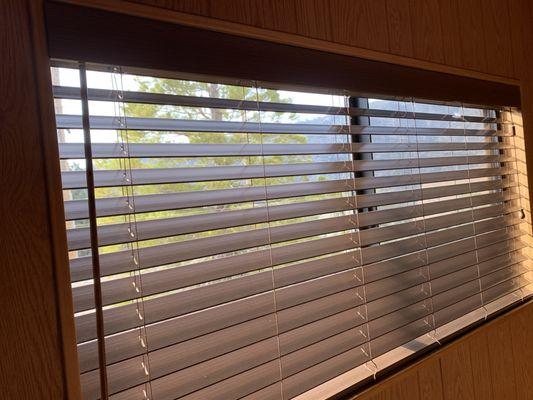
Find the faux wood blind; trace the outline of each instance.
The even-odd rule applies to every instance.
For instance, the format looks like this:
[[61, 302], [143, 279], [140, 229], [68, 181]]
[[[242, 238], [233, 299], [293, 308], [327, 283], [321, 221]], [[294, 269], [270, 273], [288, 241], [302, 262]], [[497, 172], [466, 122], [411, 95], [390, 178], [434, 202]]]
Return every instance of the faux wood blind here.
[[[343, 377], [352, 377], [352, 384], [372, 376], [405, 357], [529, 295], [529, 273], [520, 226], [523, 213], [520, 199], [514, 128], [517, 110], [400, 98], [364, 98], [337, 91], [309, 88], [290, 91], [280, 86], [205, 77], [125, 74], [121, 68], [101, 66], [88, 72], [64, 67], [52, 69], [79, 356], [84, 399], [101, 399], [101, 372], [105, 374], [107, 393], [111, 399], [319, 399], [324, 388]], [[105, 362], [99, 361], [98, 348], [105, 349]], [[97, 226], [90, 229], [92, 205]], [[94, 276], [96, 257], [100, 276]]]

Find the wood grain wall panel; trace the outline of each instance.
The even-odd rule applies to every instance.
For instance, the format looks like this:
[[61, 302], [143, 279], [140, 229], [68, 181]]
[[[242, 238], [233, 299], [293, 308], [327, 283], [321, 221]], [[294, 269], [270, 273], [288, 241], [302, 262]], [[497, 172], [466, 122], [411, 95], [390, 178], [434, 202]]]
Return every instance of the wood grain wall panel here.
[[297, 19], [298, 13], [296, 10], [296, 5], [294, 1], [272, 0], [256, 0], [251, 2], [259, 9], [259, 14], [258, 19], [260, 27], [271, 30], [287, 32], [294, 32], [295, 26], [297, 26]]
[[512, 56], [513, 58], [515, 69], [515, 74], [517, 78], [521, 78], [527, 70], [526, 63], [526, 46], [528, 34], [528, 28], [532, 25], [523, 17], [529, 15], [530, 0], [510, 0], [508, 4], [509, 6], [509, 20], [511, 39]]
[[389, 41], [386, 14], [385, 0], [328, 0], [333, 27], [332, 36], [334, 41], [340, 43], [383, 52], [389, 52]]
[[295, 34], [392, 54], [508, 77], [516, 77], [518, 68], [512, 61], [521, 45], [514, 43], [523, 22], [527, 25], [527, 19], [522, 16], [519, 3], [529, 3], [526, 0], [305, 0], [129, 0], [129, 1], [192, 14], [216, 18], [221, 20]]
[[458, 15], [458, 0], [439, 0], [440, 17], [442, 32], [443, 42], [444, 60], [445, 64], [458, 67], [463, 67], [462, 46], [462, 42], [460, 26]]
[[481, 9], [483, 22], [487, 63], [489, 72], [499, 75], [516, 77], [512, 57], [512, 46], [511, 41], [508, 0], [485, 0]]
[[418, 369], [418, 377], [420, 400], [443, 400], [442, 378], [440, 361], [439, 357], [438, 358], [430, 359], [421, 363]]
[[0, 66], [0, 186], [0, 255], [2, 275], [0, 282], [0, 305], [2, 309], [0, 328], [2, 335], [0, 342], [0, 399], [61, 399], [66, 397], [59, 318], [55, 284], [54, 267], [45, 172], [39, 106], [35, 73], [29, 9], [29, 2], [19, 0], [6, 0], [0, 8], [0, 52], [2, 59]]
[[[507, 318], [505, 321], [494, 325], [491, 329], [487, 331], [488, 353], [490, 361], [490, 365], [489, 369], [492, 381], [492, 387], [495, 400], [513, 400], [517, 398], [514, 362], [513, 355], [512, 338], [510, 328], [510, 322]], [[507, 374], [502, 371], [509, 371]]]
[[245, 25], [260, 26], [259, 21], [259, 9], [252, 4], [253, 0], [230, 0], [232, 1], [223, 0], [221, 1], [210, 1], [210, 16], [213, 18], [227, 20]]
[[480, 332], [477, 336], [467, 342], [470, 352], [470, 357], [472, 369], [472, 374], [474, 385], [475, 400], [492, 400], [493, 396], [492, 381], [490, 372], [490, 362], [489, 358], [487, 337], [486, 332]]
[[39, 105], [40, 133], [48, 199], [48, 218], [50, 226], [50, 236], [53, 258], [53, 266], [56, 278], [55, 286], [56, 292], [55, 302], [58, 308], [59, 320], [60, 325], [56, 333], [61, 338], [65, 386], [65, 390], [69, 400], [76, 400], [81, 398], [81, 387], [79, 377], [79, 362], [77, 353], [71, 350], [76, 347], [76, 332], [73, 319], [73, 302], [70, 281], [70, 272], [64, 218], [65, 213], [63, 203], [63, 197], [60, 168], [60, 164], [49, 161], [59, 159], [59, 150], [57, 144], [57, 136], [54, 105], [50, 100], [52, 96], [52, 86], [47, 42], [42, 3], [38, 1], [31, 1], [29, 12], [32, 29], [33, 69], [35, 76]]
[[410, 3], [411, 27], [413, 38], [414, 56], [416, 58], [440, 63], [444, 62], [443, 40], [440, 19], [440, 9], [438, 0], [427, 0], [425, 1], [411, 0]]
[[441, 359], [442, 378], [444, 398], [446, 400], [471, 400], [475, 398], [474, 389], [474, 385], [472, 373], [472, 368], [470, 356], [470, 349], [468, 343], [463, 342], [443, 353]]
[[386, 5], [388, 26], [389, 44], [390, 52], [396, 54], [408, 57], [414, 57], [413, 46], [413, 39], [411, 29], [411, 19], [409, 6], [409, 2], [406, 0], [387, 0]]
[[510, 326], [514, 367], [516, 382], [517, 400], [530, 400], [533, 396], [533, 346], [531, 346], [531, 338], [533, 338], [533, 307], [529, 307], [525, 312], [519, 314], [514, 318], [510, 318]]
[[186, 13], [199, 15], [210, 16], [210, 0], [135, 0], [135, 2], [148, 5], [154, 6], [159, 8], [172, 10]]
[[398, 375], [380, 387], [378, 389], [360, 397], [361, 400], [396, 400], [400, 399], [419, 400], [420, 396], [418, 386], [418, 375], [415, 371], [401, 375]]
[[323, 0], [295, 0], [296, 20], [295, 33], [304, 36], [329, 41], [333, 41], [332, 30], [332, 26], [329, 3]]
[[482, 5], [480, 0], [462, 0], [458, 2], [458, 17], [460, 25], [461, 39], [461, 45], [463, 61], [463, 66], [466, 68], [484, 72], [490, 72], [486, 59], [485, 40], [483, 28], [483, 20], [481, 16], [482, 10]]
[[226, 20], [276, 31], [294, 32], [296, 24], [296, 16], [295, 3], [292, 1], [289, 2], [280, 0], [225, 0], [221, 1], [211, 1], [209, 8], [210, 16], [214, 18]]

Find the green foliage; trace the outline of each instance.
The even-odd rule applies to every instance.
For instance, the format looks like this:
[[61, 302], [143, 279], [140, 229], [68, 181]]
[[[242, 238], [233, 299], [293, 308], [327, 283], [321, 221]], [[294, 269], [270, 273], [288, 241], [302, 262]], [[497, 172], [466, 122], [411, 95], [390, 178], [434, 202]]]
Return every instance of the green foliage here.
[[[140, 143], [175, 143], [236, 144], [287, 143], [302, 144], [307, 142], [307, 136], [296, 134], [266, 134], [191, 132], [154, 132], [129, 130], [117, 133], [119, 142]], [[186, 96], [198, 96], [239, 100], [270, 102], [290, 102], [290, 98], [283, 98], [278, 91], [242, 87], [209, 83], [155, 78], [137, 78], [139, 91], [161, 93]], [[281, 164], [295, 162], [311, 162], [311, 156], [280, 156], [267, 157], [249, 156], [227, 157], [167, 158], [119, 160], [121, 159], [105, 159], [95, 160], [95, 169], [116, 170], [143, 168], [173, 168], [260, 165], [264, 162], [270, 164]], [[261, 113], [254, 111], [142, 104], [126, 103], [124, 107], [124, 114], [128, 117], [185, 119], [192, 120], [244, 121], [251, 122], [263, 122], [275, 122], [294, 119], [295, 115], [276, 113]], [[172, 193], [205, 190], [230, 189], [236, 187], [264, 185], [265, 179], [247, 179], [238, 181], [224, 181], [200, 182], [146, 186], [134, 186], [134, 196], [157, 193]], [[137, 217], [144, 219], [164, 218], [188, 215], [192, 213], [218, 211], [252, 207], [253, 203], [203, 208], [202, 210], [177, 210], [143, 214]], [[119, 188], [99, 188], [96, 197], [110, 197], [131, 195], [131, 189], [127, 190]], [[172, 241], [189, 239], [223, 233], [219, 231], [211, 231], [172, 239]], [[124, 222], [124, 216], [100, 218], [99, 223], [103, 224]], [[297, 178], [275, 178], [268, 183], [293, 183]], [[124, 245], [104, 247], [105, 252], [128, 248]], [[168, 239], [157, 239], [143, 244], [162, 244]], [[224, 231], [229, 233], [243, 228], [232, 228]]]

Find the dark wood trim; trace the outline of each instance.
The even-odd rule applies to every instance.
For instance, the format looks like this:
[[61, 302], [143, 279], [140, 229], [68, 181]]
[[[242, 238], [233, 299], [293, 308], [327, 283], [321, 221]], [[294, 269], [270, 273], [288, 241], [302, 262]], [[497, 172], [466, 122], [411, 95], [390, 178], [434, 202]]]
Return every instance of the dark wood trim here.
[[66, 246], [66, 239], [59, 171], [56, 136], [48, 59], [44, 25], [43, 2], [38, 0], [4, 0], [0, 9], [0, 53], [3, 57], [0, 72], [0, 188], [0, 258], [2, 265], [2, 279], [0, 285], [0, 302], [2, 306], [0, 354], [0, 397], [4, 399], [80, 399], [78, 368]]
[[344, 90], [354, 93], [379, 94], [414, 97], [424, 99], [496, 105], [520, 106], [520, 92], [517, 86], [408, 67], [238, 36], [90, 8], [48, 1], [45, 8], [49, 43], [49, 54], [53, 58], [191, 73], [222, 76], [231, 78]]
[[63, 376], [65, 388], [68, 399], [74, 400], [81, 399], [81, 390], [79, 364], [77, 351], [72, 294], [70, 282], [70, 273], [64, 215], [63, 197], [60, 168], [59, 162], [53, 162], [59, 159], [57, 136], [50, 70], [50, 58], [47, 51], [47, 47], [43, 1], [39, 0], [29, 2], [30, 26], [32, 39], [33, 61], [33, 69], [37, 85], [35, 89], [38, 101], [38, 118], [40, 123], [41, 139], [41, 149], [44, 162], [44, 170], [51, 241], [56, 295], [56, 303], [59, 319], [58, 333], [60, 337], [63, 362]]

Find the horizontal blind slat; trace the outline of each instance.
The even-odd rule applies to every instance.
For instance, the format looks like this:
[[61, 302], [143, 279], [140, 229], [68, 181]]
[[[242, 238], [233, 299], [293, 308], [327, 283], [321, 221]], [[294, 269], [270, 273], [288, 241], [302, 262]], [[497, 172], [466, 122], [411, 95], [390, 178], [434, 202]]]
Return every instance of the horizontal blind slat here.
[[[507, 149], [513, 147], [509, 144], [496, 142], [430, 143], [418, 142], [416, 143], [340, 143], [318, 144], [214, 144], [154, 143], [146, 144], [131, 143], [126, 146], [119, 143], [92, 143], [92, 153], [94, 159], [134, 158], [227, 157], [290, 155], [342, 154], [357, 153], [372, 153], [434, 151], [454, 151]], [[84, 159], [84, 143], [62, 143], [59, 145], [60, 159]]]
[[[145, 301], [144, 306], [145, 314], [143, 318], [146, 323], [154, 322], [179, 315], [178, 306], [184, 312], [191, 312], [207, 305], [212, 306], [218, 304], [222, 301], [233, 301], [246, 296], [270, 290], [272, 286], [271, 276], [259, 275], [257, 280], [254, 274], [246, 277], [228, 281], [217, 284], [217, 293], [208, 287], [202, 287], [193, 290], [201, 302], [196, 302], [187, 291]], [[310, 296], [315, 297], [332, 290], [355, 287], [361, 284], [353, 280], [353, 273], [349, 272], [334, 275], [326, 280], [314, 281], [280, 290], [290, 295], [287, 299], [288, 303], [284, 305], [283, 297], [279, 297], [277, 303], [281, 308], [290, 306], [306, 300]], [[135, 304], [112, 308], [104, 311], [104, 317], [107, 335], [134, 327], [139, 323]], [[90, 314], [77, 316], [78, 341], [91, 340], [94, 334], [94, 318]], [[433, 239], [432, 245], [437, 245], [445, 243], [455, 236], [450, 229], [443, 232], [438, 232]], [[502, 221], [498, 219], [489, 223], [483, 221], [479, 223], [480, 227], [476, 232], [483, 232], [483, 229], [496, 230], [501, 228]], [[469, 236], [473, 235], [473, 225], [469, 224], [465, 230], [460, 226], [458, 240], [462, 235]], [[364, 260], [379, 260], [381, 256], [379, 251], [372, 256], [371, 251], [377, 248], [369, 248], [367, 255]], [[235, 287], [234, 291], [227, 291], [226, 287]], [[204, 297], [204, 292], [212, 296]], [[307, 291], [316, 286], [311, 293]], [[400, 237], [406, 233], [402, 231]], [[402, 246], [404, 253], [406, 249]], [[484, 224], [488, 228], [483, 228]], [[328, 285], [323, 284], [328, 281]]]
[[[179, 262], [242, 249], [257, 247], [267, 244], [267, 240], [274, 240], [274, 243], [293, 240], [328, 233], [351, 229], [355, 228], [355, 217], [349, 215], [321, 220], [297, 223], [289, 225], [228, 234], [148, 247], [139, 249], [139, 257], [144, 268]], [[423, 224], [414, 222], [410, 222], [392, 226], [365, 230], [361, 236], [362, 244], [367, 245], [399, 237], [403, 234], [410, 235], [421, 233], [423, 229], [430, 230], [466, 223], [472, 221], [472, 214], [469, 210], [451, 215], [432, 218]], [[129, 271], [132, 266], [131, 259], [131, 252], [126, 250], [101, 255], [100, 259], [103, 276], [116, 273]], [[508, 208], [508, 212], [502, 206], [496, 205], [474, 211], [474, 219], [481, 219], [506, 213], [519, 211], [520, 207]], [[86, 256], [70, 260], [71, 269], [79, 274], [83, 273], [88, 274], [91, 267], [91, 256]], [[320, 240], [329, 241], [344, 240], [339, 236]], [[274, 251], [282, 257], [283, 248], [278, 248]], [[335, 251], [336, 246], [333, 246], [331, 252]], [[293, 245], [294, 249], [299, 245]]]
[[[459, 165], [497, 163], [510, 161], [510, 158], [497, 155], [481, 156], [443, 157], [378, 161], [330, 162], [308, 163], [298, 163], [282, 165], [259, 165], [237, 166], [174, 168], [135, 169], [126, 171], [118, 170], [98, 170], [94, 171], [95, 187], [112, 187], [116, 186], [162, 184], [173, 183], [201, 182], [227, 180], [236, 180], [260, 178], [330, 174], [336, 174], [353, 172], [422, 168]], [[85, 171], [68, 171], [62, 173], [63, 189], [73, 189], [86, 187]]]
[[[420, 182], [427, 183], [436, 183], [464, 179], [468, 179], [468, 174], [462, 171], [458, 173], [441, 172], [424, 174], [418, 179], [412, 175], [389, 177], [357, 178], [353, 180], [338, 180], [278, 185], [273, 185], [264, 189], [260, 187], [249, 187], [241, 188], [178, 193], [174, 194], [140, 195], [135, 197], [135, 212], [143, 212], [160, 211], [246, 202], [297, 197], [302, 196], [344, 192], [348, 191], [407, 185], [414, 185]], [[126, 197], [96, 199], [96, 205], [98, 217], [133, 213]], [[507, 180], [495, 179], [490, 181], [465, 183], [461, 185], [449, 185], [446, 193], [459, 194], [471, 185], [474, 191], [489, 190], [510, 187], [517, 183]], [[65, 202], [65, 210], [68, 220], [88, 218], [87, 204], [86, 200], [73, 200]], [[473, 177], [478, 178], [512, 174], [514, 170], [498, 168], [470, 170]], [[395, 193], [363, 195], [358, 197], [358, 203], [363, 207], [367, 207], [365, 200], [375, 197], [388, 198], [393, 202]], [[424, 188], [424, 196], [439, 196], [431, 195], [433, 188]], [[374, 205], [381, 205], [392, 204], [386, 200], [379, 203], [375, 201]]]
[[[147, 240], [214, 230], [223, 229], [302, 217], [347, 211], [361, 206], [356, 197], [345, 197], [334, 199], [296, 203], [285, 205], [253, 208], [244, 210], [227, 211], [164, 219], [160, 219], [136, 222], [135, 233], [132, 237], [129, 223], [104, 225], [98, 228], [99, 246], [125, 243], [140, 240]], [[395, 209], [374, 211], [360, 214], [353, 225], [359, 227], [390, 222], [477, 206], [511, 200], [517, 198], [516, 194], [496, 194], [491, 194], [438, 202], [431, 202], [421, 205], [399, 207]], [[67, 231], [67, 241], [69, 250], [76, 250], [90, 247], [90, 239], [89, 228], [76, 228]], [[428, 198], [423, 192], [419, 191], [418, 197]], [[416, 197], [408, 200], [417, 200]]]
[[[506, 122], [493, 117], [420, 112], [347, 107], [321, 106], [303, 104], [281, 103], [227, 99], [221, 98], [187, 96], [149, 92], [143, 92], [123, 91], [88, 88], [88, 99], [92, 101], [121, 101], [135, 103], [192, 107], [215, 108], [271, 112], [281, 112], [304, 113], [337, 115], [363, 116], [397, 118], [421, 119], [445, 121], [464, 122], [499, 123]], [[69, 99], [80, 99], [80, 89], [75, 87], [53, 86], [53, 93], [56, 98]]]
[[[489, 129], [430, 128], [411, 128], [379, 126], [365, 127], [357, 125], [333, 125], [301, 124], [241, 122], [198, 120], [184, 120], [165, 118], [147, 118], [131, 117], [123, 118], [104, 116], [90, 116], [90, 129], [119, 130], [172, 131], [177, 132], [201, 132], [242, 133], [305, 134], [309, 135], [318, 134], [322, 135], [327, 134], [337, 135], [341, 134], [368, 135], [410, 135], [465, 136], [511, 136], [511, 133]], [[60, 114], [55, 116], [57, 129], [82, 129], [81, 116]]]
[[[370, 347], [373, 358], [415, 343], [417, 339], [489, 303], [495, 307], [528, 283], [518, 170], [511, 123], [504, 111], [447, 103], [421, 103], [403, 100], [368, 99], [365, 107], [352, 107], [354, 99], [339, 95], [328, 99], [308, 98], [322, 105], [286, 101], [284, 93], [267, 87], [254, 95], [238, 101], [233, 94], [201, 96], [207, 91], [170, 91], [178, 94], [89, 88], [88, 97], [100, 107], [120, 107], [126, 116], [89, 115], [89, 123], [98, 141], [91, 144], [96, 168], [97, 212], [108, 381], [112, 399], [143, 398], [149, 380], [153, 399], [258, 398], [292, 398], [369, 361]], [[56, 121], [63, 143], [59, 143], [66, 214], [68, 244], [82, 384], [84, 397], [95, 400], [100, 396], [91, 257], [86, 255], [90, 240], [84, 220], [88, 218], [87, 202], [82, 199], [86, 184], [83, 168], [84, 144], [75, 142], [82, 116], [65, 114], [60, 104]], [[57, 99], [80, 100], [79, 87], [53, 86]], [[352, 125], [352, 117], [362, 117], [369, 125]], [[134, 241], [139, 247], [134, 253], [130, 248]], [[105, 135], [116, 130], [116, 139]], [[136, 113], [146, 105], [148, 113]]]
[[[109, 342], [108, 351], [108, 361], [111, 363], [119, 361], [123, 359], [132, 357], [145, 351], [140, 345], [135, 332], [131, 333], [126, 332], [116, 336], [107, 337], [106, 342]], [[479, 261], [488, 260], [487, 263], [491, 263], [491, 257], [497, 256], [508, 251], [512, 238], [506, 234], [504, 229], [503, 232], [498, 231], [488, 234], [484, 234], [478, 237], [480, 243], [487, 247], [479, 249]], [[456, 258], [458, 263], [460, 259], [456, 257], [448, 258], [451, 254], [460, 253], [461, 247], [452, 243], [439, 248], [430, 249], [428, 255], [431, 267], [433, 272], [441, 270], [447, 266], [442, 265], [443, 261], [450, 265], [450, 260]], [[178, 332], [174, 329], [168, 328], [157, 335], [156, 331], [166, 324], [173, 323], [168, 321], [163, 324], [158, 324], [151, 328], [148, 326], [151, 338], [150, 347], [156, 349], [174, 342], [179, 342], [178, 338], [172, 339], [172, 332]], [[98, 364], [95, 351], [90, 351], [95, 347], [95, 342], [89, 342], [81, 345], [79, 350], [80, 360], [80, 365], [83, 371], [96, 368]], [[301, 324], [301, 318], [295, 318], [296, 314], [292, 312], [287, 314], [292, 326], [286, 335], [282, 334], [281, 338], [286, 337], [299, 338], [286, 343], [289, 348], [295, 348], [289, 343], [294, 343], [299, 345], [309, 339], [309, 336], [298, 332], [306, 332], [305, 324], [301, 329], [294, 326], [294, 321], [300, 320]], [[463, 251], [472, 251], [469, 253], [475, 255], [475, 251], [471, 250], [475, 248], [475, 242], [471, 239], [465, 239], [471, 246], [465, 247]], [[324, 319], [316, 322], [315, 324], [321, 324], [321, 321], [327, 322], [328, 317], [338, 322], [339, 320], [337, 316], [342, 316], [343, 312], [330, 317], [322, 315]], [[190, 323], [186, 326], [191, 326], [195, 333], [201, 335], [202, 331], [199, 326]], [[306, 316], [319, 314], [319, 309], [315, 307], [313, 311], [303, 312]], [[354, 311], [348, 311], [348, 320], [356, 323], [353, 317]], [[376, 269], [381, 263], [368, 266], [371, 272]], [[369, 276], [365, 269], [365, 276], [377, 278], [375, 274]], [[348, 307], [352, 304], [351, 297], [348, 297]], [[243, 326], [241, 330], [238, 326], [237, 332], [246, 331]], [[382, 262], [383, 266], [387, 268], [387, 263]], [[388, 276], [385, 272], [379, 276]], [[397, 264], [398, 258], [392, 260]], [[350, 263], [345, 268], [350, 268]], [[337, 305], [340, 298], [339, 299], [337, 295]], [[411, 267], [409, 263], [406, 268]], [[176, 326], [183, 326], [183, 323]], [[238, 307], [234, 307], [239, 312]], [[187, 340], [187, 336], [182, 339]], [[200, 336], [197, 340], [202, 340]], [[226, 318], [231, 321], [230, 317]], [[440, 275], [444, 275], [441, 271]], [[320, 315], [316, 316], [320, 319]], [[131, 339], [127, 338], [131, 335]]]
[[[205, 262], [166, 270], [151, 272], [143, 274], [143, 293], [147, 296], [188, 286], [226, 277], [240, 273], [250, 272], [257, 268], [253, 263], [249, 266], [239, 263], [239, 256], [226, 260], [225, 264], [218, 262]], [[274, 278], [277, 287], [288, 285], [336, 272], [353, 267], [354, 259], [358, 255], [350, 253], [343, 253], [322, 259], [309, 261], [276, 271]], [[103, 292], [103, 304], [110, 304], [133, 299], [138, 297], [138, 293], [135, 289], [135, 278], [128, 277], [102, 282]], [[383, 262], [379, 265], [371, 265], [365, 269], [365, 281], [370, 283], [379, 279], [385, 279], [401, 266], [402, 260], [395, 258], [393, 262], [398, 265], [389, 265]], [[74, 304], [76, 310], [88, 309], [92, 307], [92, 285], [85, 285], [73, 289]], [[442, 263], [432, 269], [432, 276], [437, 277], [444, 271], [448, 271], [453, 266]], [[420, 264], [422, 254], [413, 253], [413, 259], [406, 259], [405, 263], [413, 268]], [[460, 261], [466, 265], [467, 259], [463, 257]], [[471, 257], [467, 260], [475, 259], [475, 254], [471, 252]], [[516, 246], [523, 246], [522, 242], [517, 241]], [[496, 246], [492, 251], [498, 251]], [[479, 254], [479, 260], [484, 259]]]

